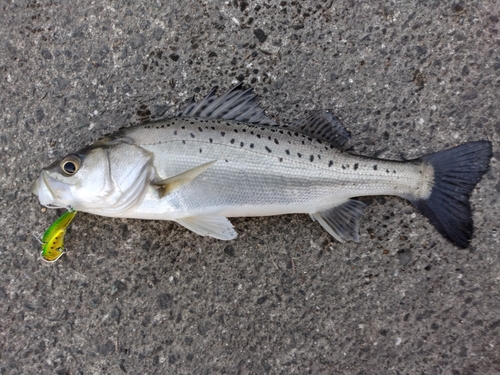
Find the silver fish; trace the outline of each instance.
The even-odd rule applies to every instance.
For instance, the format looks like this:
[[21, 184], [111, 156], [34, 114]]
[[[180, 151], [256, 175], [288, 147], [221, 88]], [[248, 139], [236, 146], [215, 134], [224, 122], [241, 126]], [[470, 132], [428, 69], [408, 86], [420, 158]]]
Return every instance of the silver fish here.
[[473, 232], [469, 196], [487, 169], [492, 155], [491, 143], [485, 140], [466, 143], [457, 147], [405, 162], [370, 158], [351, 154], [343, 151], [350, 134], [332, 113], [325, 110], [315, 111], [303, 119], [286, 126], [279, 126], [265, 115], [251, 89], [243, 90], [239, 84], [218, 98], [214, 90], [199, 104], [193, 101], [175, 117], [127, 128], [68, 155], [43, 170], [31, 189], [45, 207], [70, 207], [75, 210], [104, 216], [141, 219], [172, 220], [198, 234], [225, 240], [232, 240], [238, 235], [227, 217], [258, 216], [307, 213], [339, 241], [359, 241], [358, 224], [366, 205], [353, 197], [380, 195], [394, 195], [407, 199], [417, 207], [443, 235], [459, 247], [467, 247]]

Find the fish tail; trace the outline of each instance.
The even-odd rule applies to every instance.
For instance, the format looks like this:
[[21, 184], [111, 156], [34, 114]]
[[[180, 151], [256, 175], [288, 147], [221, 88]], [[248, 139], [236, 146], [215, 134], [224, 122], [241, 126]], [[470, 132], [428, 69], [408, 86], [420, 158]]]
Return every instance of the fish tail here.
[[439, 232], [460, 248], [467, 248], [473, 233], [473, 226], [469, 198], [472, 191], [487, 170], [492, 156], [492, 146], [490, 141], [476, 141], [463, 144], [454, 148], [423, 156], [421, 160], [430, 164], [434, 170], [434, 181], [430, 195], [426, 199], [410, 200], [430, 221]]

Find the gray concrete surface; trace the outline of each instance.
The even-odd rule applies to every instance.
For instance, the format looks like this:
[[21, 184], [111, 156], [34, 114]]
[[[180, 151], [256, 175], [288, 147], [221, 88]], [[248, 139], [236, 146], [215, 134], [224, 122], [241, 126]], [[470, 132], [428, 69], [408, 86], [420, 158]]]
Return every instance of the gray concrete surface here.
[[[207, 1], [28, 1], [0, 1], [0, 374], [500, 374], [499, 142], [500, 138], [500, 4], [494, 0], [453, 2], [447, 1]], [[241, 80], [254, 86], [270, 116], [284, 123], [313, 109], [328, 108], [340, 115], [353, 134], [353, 152], [389, 158], [411, 158], [470, 140], [489, 139], [494, 143], [494, 156], [490, 169], [472, 195], [476, 234], [469, 249], [460, 251], [441, 237], [407, 202], [393, 197], [373, 198], [361, 224], [361, 243], [339, 244], [306, 215], [235, 219], [239, 238], [228, 243], [197, 236], [174, 223], [114, 219], [78, 214], [67, 236], [68, 253], [55, 264], [42, 263], [32, 231], [43, 232], [62, 211], [44, 210], [28, 189], [41, 168], [61, 156], [124, 126], [167, 115], [193, 94], [203, 95], [216, 84], [224, 90]]]

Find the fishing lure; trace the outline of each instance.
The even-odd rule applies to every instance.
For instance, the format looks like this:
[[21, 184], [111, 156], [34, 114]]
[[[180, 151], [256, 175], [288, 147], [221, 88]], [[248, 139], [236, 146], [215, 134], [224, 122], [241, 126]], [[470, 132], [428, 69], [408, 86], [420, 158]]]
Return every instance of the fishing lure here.
[[75, 216], [78, 211], [69, 210], [57, 219], [45, 232], [42, 238], [42, 248], [41, 255], [42, 259], [48, 262], [53, 262], [60, 258], [65, 253], [64, 244], [64, 238], [67, 228]]

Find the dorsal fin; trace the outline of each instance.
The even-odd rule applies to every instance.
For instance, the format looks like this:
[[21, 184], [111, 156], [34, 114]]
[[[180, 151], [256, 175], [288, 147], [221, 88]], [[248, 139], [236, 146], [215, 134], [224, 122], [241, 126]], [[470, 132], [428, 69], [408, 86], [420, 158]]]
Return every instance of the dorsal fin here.
[[343, 126], [338, 117], [334, 116], [329, 110], [318, 110], [313, 112], [308, 116], [284, 127], [284, 128], [292, 130], [322, 141], [327, 142], [333, 146], [339, 148], [343, 148], [349, 139], [350, 137], [350, 132]]
[[241, 82], [219, 97], [215, 94], [217, 89], [215, 87], [200, 103], [196, 103], [193, 97], [185, 109], [177, 113], [177, 117], [189, 117], [218, 118], [243, 122], [259, 125], [276, 125], [276, 123], [265, 115], [264, 111], [256, 101], [256, 95], [252, 94], [253, 88], [243, 90]]

